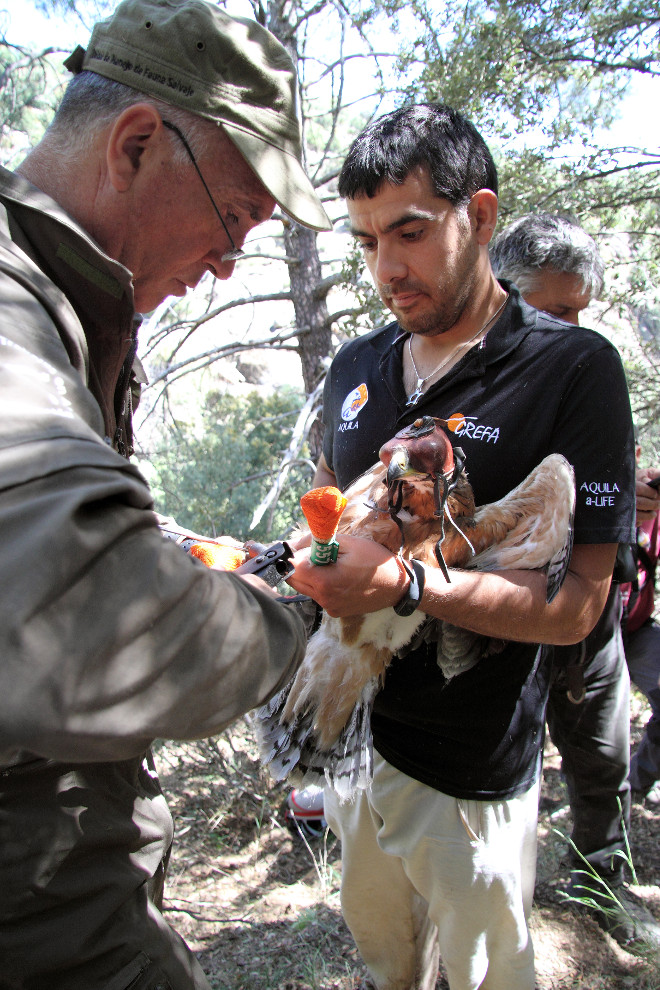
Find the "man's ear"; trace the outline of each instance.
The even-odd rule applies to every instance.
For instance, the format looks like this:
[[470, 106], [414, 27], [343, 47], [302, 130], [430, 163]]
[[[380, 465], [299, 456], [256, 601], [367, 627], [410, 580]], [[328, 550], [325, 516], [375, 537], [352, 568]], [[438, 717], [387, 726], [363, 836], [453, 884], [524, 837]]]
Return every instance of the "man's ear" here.
[[472, 196], [468, 206], [468, 213], [479, 244], [487, 245], [493, 236], [498, 214], [498, 200], [496, 194], [488, 189], [480, 189]]
[[153, 105], [146, 103], [138, 103], [124, 110], [116, 119], [111, 129], [106, 148], [106, 156], [109, 180], [118, 192], [125, 192], [129, 189], [141, 166], [143, 153], [163, 130], [161, 117]]

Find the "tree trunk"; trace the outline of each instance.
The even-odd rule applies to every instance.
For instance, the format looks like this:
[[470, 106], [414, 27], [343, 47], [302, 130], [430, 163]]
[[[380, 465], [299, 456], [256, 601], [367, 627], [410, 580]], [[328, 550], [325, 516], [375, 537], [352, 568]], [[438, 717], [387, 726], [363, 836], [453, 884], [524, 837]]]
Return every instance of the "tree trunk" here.
[[[290, 286], [295, 316], [295, 324], [300, 333], [297, 350], [301, 358], [303, 379], [307, 396], [314, 390], [325, 373], [324, 360], [331, 352], [331, 332], [325, 295], [319, 295], [318, 288], [322, 281], [322, 269], [317, 247], [317, 233], [290, 220], [284, 223], [284, 240], [287, 256], [292, 259], [288, 264]], [[285, 12], [285, 4], [280, 0], [270, 0], [266, 16], [266, 25], [287, 49], [298, 72], [299, 56], [294, 30]], [[317, 464], [322, 447], [323, 426], [319, 415], [315, 421], [309, 435], [310, 457]]]
[[[289, 265], [290, 286], [295, 315], [295, 323], [300, 333], [297, 349], [301, 360], [304, 385], [308, 395], [315, 389], [325, 373], [324, 360], [331, 351], [331, 330], [328, 319], [328, 312], [325, 296], [318, 298], [318, 287], [322, 281], [321, 266], [316, 240], [316, 232], [291, 222], [285, 224], [284, 237], [287, 255], [297, 260]], [[318, 416], [309, 434], [310, 454], [313, 461], [317, 464], [321, 451], [323, 425]]]

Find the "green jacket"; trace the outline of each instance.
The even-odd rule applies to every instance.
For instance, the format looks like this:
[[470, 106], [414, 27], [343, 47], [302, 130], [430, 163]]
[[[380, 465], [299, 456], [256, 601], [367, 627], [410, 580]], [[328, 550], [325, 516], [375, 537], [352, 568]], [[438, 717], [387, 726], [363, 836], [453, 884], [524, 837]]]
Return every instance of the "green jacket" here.
[[[16, 973], [16, 987], [60, 987], [54, 975], [31, 984], [28, 974], [54, 972], [115, 947], [127, 964], [145, 941], [145, 890], [162, 879], [160, 865], [171, 841], [171, 821], [146, 755], [153, 739], [195, 739], [218, 733], [240, 715], [261, 704], [290, 679], [305, 651], [303, 623], [290, 610], [231, 575], [208, 570], [160, 535], [148, 486], [138, 470], [117, 451], [131, 449], [129, 372], [136, 348], [130, 272], [103, 254], [89, 236], [51, 200], [19, 176], [0, 171], [0, 273], [0, 770], [0, 953], [4, 977]], [[80, 983], [87, 990], [107, 984], [91, 963]], [[60, 985], [70, 990], [80, 985], [69, 977]]]

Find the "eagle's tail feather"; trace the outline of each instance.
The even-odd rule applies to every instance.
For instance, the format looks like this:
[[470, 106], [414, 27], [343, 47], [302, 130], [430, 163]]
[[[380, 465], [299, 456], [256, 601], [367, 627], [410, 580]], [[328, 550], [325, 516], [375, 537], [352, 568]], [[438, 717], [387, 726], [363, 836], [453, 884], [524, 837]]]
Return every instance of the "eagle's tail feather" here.
[[365, 687], [348, 720], [335, 743], [328, 749], [321, 748], [314, 730], [314, 711], [298, 713], [292, 722], [288, 723], [282, 719], [290, 684], [254, 713], [253, 723], [262, 761], [267, 765], [274, 779], [280, 781], [286, 778], [295, 785], [328, 784], [333, 787], [342, 801], [352, 797], [356, 789], [365, 789], [371, 781], [373, 766], [373, 750], [370, 721], [373, 701], [379, 688], [378, 678], [373, 677]]

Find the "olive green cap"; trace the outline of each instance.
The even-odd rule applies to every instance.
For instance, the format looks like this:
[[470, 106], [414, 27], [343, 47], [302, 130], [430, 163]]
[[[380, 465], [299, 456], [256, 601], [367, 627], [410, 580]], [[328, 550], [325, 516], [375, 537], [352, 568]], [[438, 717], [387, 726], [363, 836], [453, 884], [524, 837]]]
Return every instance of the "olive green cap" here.
[[316, 230], [332, 230], [332, 224], [303, 168], [301, 126], [297, 111], [297, 80], [293, 64], [283, 45], [266, 29], [252, 20], [233, 17], [205, 0], [124, 0], [109, 18], [95, 25], [86, 51], [79, 47], [65, 62], [66, 68], [75, 73], [88, 70], [220, 124], [280, 207], [297, 222]]

